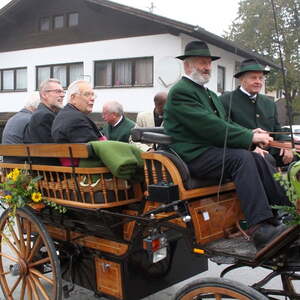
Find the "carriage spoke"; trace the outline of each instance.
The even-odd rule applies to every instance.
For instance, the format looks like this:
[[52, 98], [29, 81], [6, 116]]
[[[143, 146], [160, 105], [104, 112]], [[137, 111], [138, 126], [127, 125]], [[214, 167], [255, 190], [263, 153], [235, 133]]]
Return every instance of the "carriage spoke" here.
[[12, 295], [14, 292], [16, 288], [19, 284], [21, 282], [22, 276], [19, 276], [18, 278], [11, 289], [9, 295]]
[[25, 258], [27, 258], [30, 252], [31, 247], [30, 243], [31, 245], [31, 224], [30, 222], [26, 222], [26, 247]]
[[1, 234], [1, 236], [2, 236], [4, 240], [14, 253], [15, 252], [16, 255], [19, 256], [20, 256], [20, 253], [19, 252], [15, 247], [4, 233], [3, 231]]
[[30, 274], [28, 277], [28, 280], [31, 287], [32, 293], [33, 295], [35, 300], [40, 300], [39, 296], [38, 296], [35, 284]]
[[20, 249], [20, 242], [13, 227], [11, 223], [8, 223], [8, 227], [11, 234], [18, 249]]
[[51, 300], [47, 293], [46, 289], [44, 287], [40, 282], [38, 278], [34, 275], [32, 273], [32, 278], [34, 281], [36, 285], [39, 289], [46, 300]]
[[35, 242], [34, 243], [33, 248], [32, 248], [30, 253], [29, 254], [29, 258], [28, 256], [27, 261], [31, 261], [33, 257], [39, 249], [39, 248], [42, 243], [42, 239], [40, 235], [39, 235]]
[[216, 300], [222, 300], [222, 296], [219, 294], [215, 294]]
[[54, 284], [53, 280], [52, 280], [37, 270], [33, 268], [30, 268], [29, 271], [31, 273], [37, 276], [37, 277], [41, 278], [46, 281], [52, 285], [54, 285]]
[[20, 239], [20, 249], [23, 254], [24, 251], [25, 245], [23, 233], [22, 227], [20, 221], [20, 217], [17, 215], [15, 216], [18, 230]]
[[26, 285], [26, 279], [27, 278], [23, 277], [21, 290], [20, 293], [20, 300], [24, 300]]
[[1, 276], [5, 276], [9, 274], [10, 272], [11, 271], [8, 271], [0, 273]]
[[6, 254], [6, 253], [1, 252], [0, 255], [1, 256], [2, 256], [16, 263], [18, 263], [18, 259], [15, 258]]
[[32, 300], [32, 289], [31, 285], [29, 281], [29, 277], [26, 277], [26, 283], [28, 298], [28, 300]]
[[46, 257], [46, 258], [41, 259], [32, 263], [28, 264], [28, 267], [31, 268], [38, 265], [50, 262], [50, 257]]

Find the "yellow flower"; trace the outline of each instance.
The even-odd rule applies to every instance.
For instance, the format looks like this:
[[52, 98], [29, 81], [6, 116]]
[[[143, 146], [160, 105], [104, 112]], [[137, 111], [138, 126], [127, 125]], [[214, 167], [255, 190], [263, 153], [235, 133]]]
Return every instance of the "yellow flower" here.
[[20, 171], [18, 169], [14, 169], [14, 170], [10, 172], [7, 176], [8, 179], [10, 179], [10, 178], [14, 180], [12, 181], [16, 181], [18, 178], [20, 174]]
[[14, 169], [13, 172], [13, 180], [16, 181], [20, 174], [20, 171], [18, 169]]
[[5, 195], [4, 199], [5, 198], [7, 200], [13, 199], [12, 198], [12, 196], [10, 195]]
[[9, 174], [7, 174], [6, 178], [8, 179], [12, 178], [13, 174], [12, 170]]
[[36, 193], [32, 193], [31, 198], [33, 202], [37, 203], [41, 201], [42, 200], [42, 196], [40, 192], [34, 192]]

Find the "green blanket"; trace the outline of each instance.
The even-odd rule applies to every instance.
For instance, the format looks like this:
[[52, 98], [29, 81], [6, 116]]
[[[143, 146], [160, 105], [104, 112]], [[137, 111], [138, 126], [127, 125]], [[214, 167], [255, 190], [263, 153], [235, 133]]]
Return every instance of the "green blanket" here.
[[143, 152], [134, 145], [122, 142], [114, 141], [94, 141], [88, 143], [92, 145], [96, 158], [90, 159], [81, 159], [80, 162], [79, 167], [93, 167], [106, 166], [111, 172], [115, 176], [122, 179], [143, 181], [143, 161], [140, 154]]

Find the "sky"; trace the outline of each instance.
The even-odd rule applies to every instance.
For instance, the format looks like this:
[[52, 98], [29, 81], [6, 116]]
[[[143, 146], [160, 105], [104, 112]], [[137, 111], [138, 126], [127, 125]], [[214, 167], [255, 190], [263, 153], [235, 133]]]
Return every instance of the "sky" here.
[[[218, 35], [222, 35], [227, 30], [232, 22], [237, 16], [239, 0], [186, 0], [182, 1], [174, 0], [115, 0], [114, 2], [130, 6], [148, 11], [153, 4], [153, 13], [193, 25], [197, 25], [209, 31]], [[0, 8], [10, 1], [8, 0], [0, 0]]]

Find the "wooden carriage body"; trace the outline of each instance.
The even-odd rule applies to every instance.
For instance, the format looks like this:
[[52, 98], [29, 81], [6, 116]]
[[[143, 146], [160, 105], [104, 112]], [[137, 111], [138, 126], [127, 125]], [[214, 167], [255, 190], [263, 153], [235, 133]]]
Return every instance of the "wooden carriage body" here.
[[[72, 291], [74, 283], [94, 291], [99, 295], [118, 300], [137, 300], [207, 270], [207, 256], [212, 259], [221, 255], [221, 264], [228, 257], [232, 256], [239, 260], [238, 267], [242, 264], [254, 267], [262, 263], [268, 252], [257, 253], [250, 242], [236, 243], [227, 237], [233, 236], [243, 217], [233, 183], [226, 181], [221, 183], [209, 180], [198, 180], [190, 176], [187, 166], [176, 154], [164, 150], [142, 153], [144, 164], [144, 181], [140, 182], [116, 178], [107, 167], [82, 168], [73, 166], [67, 167], [56, 165], [39, 165], [31, 162], [36, 158], [69, 158], [71, 162], [76, 159], [85, 159], [91, 156], [91, 148], [85, 144], [35, 144], [30, 145], [0, 145], [0, 155], [26, 158], [27, 164], [0, 163], [2, 183], [9, 172], [15, 168], [27, 170], [33, 176], [40, 176], [39, 189], [46, 200], [67, 208], [67, 214], [60, 214], [48, 206], [41, 209], [33, 208], [17, 210], [17, 231], [11, 228], [9, 222], [10, 214], [8, 210], [3, 213], [0, 220], [1, 231], [0, 274], [1, 286], [7, 299], [20, 299], [12, 295], [17, 286], [22, 282], [21, 294], [28, 290], [29, 295], [38, 291], [47, 294], [46, 290], [40, 285], [39, 280], [45, 280], [53, 285], [52, 293], [44, 299], [61, 300], [63, 289], [66, 297]], [[150, 253], [145, 246], [145, 240], [157, 233], [162, 234], [167, 241], [167, 257], [157, 263], [149, 262]], [[2, 232], [6, 225], [14, 238], [8, 246], [17, 253], [15, 259], [3, 251], [3, 243], [10, 239]], [[36, 257], [38, 234], [45, 235], [44, 247], [48, 249], [49, 256]], [[51, 261], [53, 277], [47, 279], [36, 265]], [[10, 288], [5, 277], [14, 273], [20, 278]], [[2, 259], [3, 257], [16, 263], [6, 271]], [[292, 243], [299, 231], [292, 228], [288, 243]], [[61, 277], [69, 281], [69, 286], [61, 286]], [[287, 273], [285, 280], [287, 286], [291, 279]], [[271, 254], [283, 247], [273, 249], [269, 249]], [[50, 243], [47, 236], [51, 237]]]

